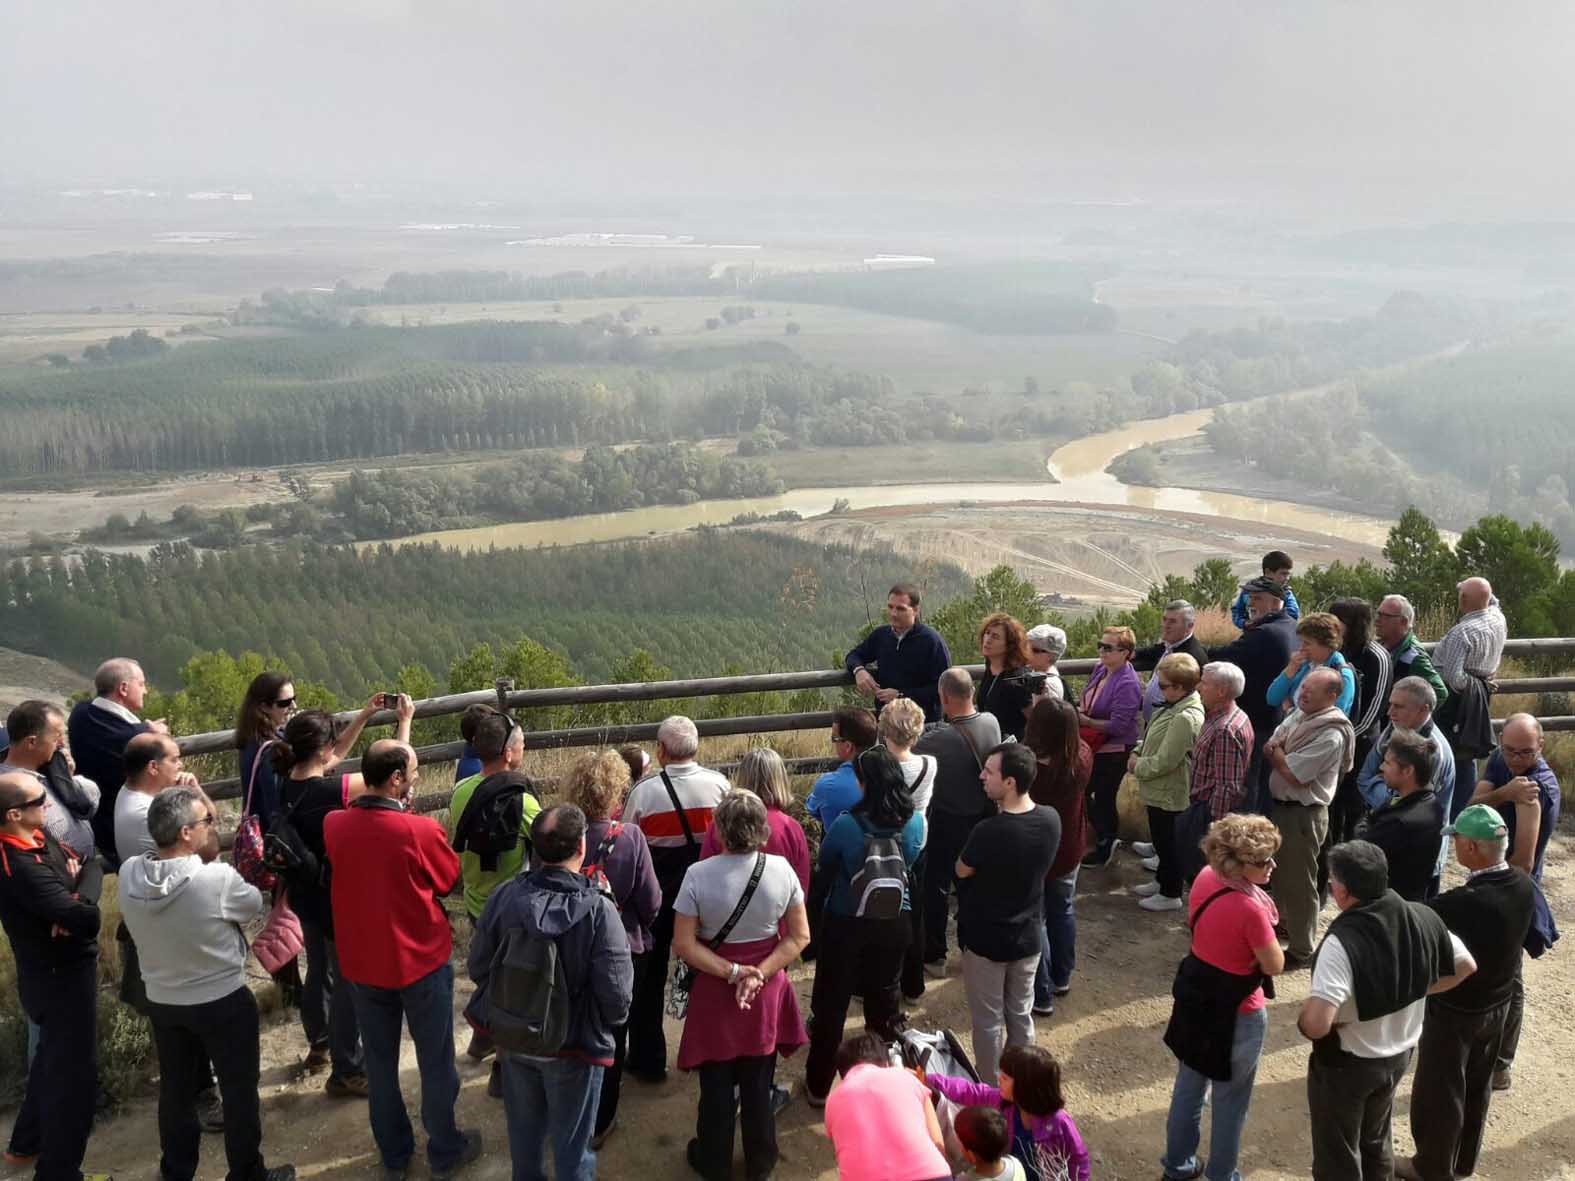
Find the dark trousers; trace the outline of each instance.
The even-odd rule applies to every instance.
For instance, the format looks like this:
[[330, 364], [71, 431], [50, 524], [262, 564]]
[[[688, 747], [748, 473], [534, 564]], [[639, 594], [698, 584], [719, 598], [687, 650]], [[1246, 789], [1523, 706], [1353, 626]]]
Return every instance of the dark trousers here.
[[1095, 830], [1100, 847], [1107, 848], [1119, 835], [1119, 815], [1117, 803], [1120, 786], [1126, 773], [1129, 749], [1094, 755], [1087, 790], [1089, 818]]
[[457, 1162], [464, 1146], [454, 1117], [460, 1084], [454, 1058], [453, 965], [446, 963], [400, 990], [348, 982], [344, 985], [351, 994], [361, 1032], [369, 1091], [369, 1116], [374, 1139], [385, 1167], [403, 1170], [414, 1154], [414, 1136], [400, 1087], [399, 1063], [402, 1022], [408, 1025], [415, 1048], [421, 1089], [421, 1118], [428, 1138], [427, 1155], [432, 1171], [441, 1171]]
[[928, 846], [921, 852], [910, 869], [910, 883], [914, 884], [909, 890], [910, 909], [909, 914], [911, 937], [904, 954], [900, 978], [901, 991], [905, 997], [914, 998], [922, 996], [925, 991], [924, 952], [927, 939], [925, 921], [925, 890], [923, 886], [928, 870]]
[[40, 1027], [39, 1043], [27, 1077], [24, 1096], [11, 1136], [10, 1151], [25, 1155], [38, 1154], [34, 1181], [80, 1181], [82, 1164], [93, 1120], [96, 1070], [96, 960], [87, 960], [65, 971], [31, 971], [18, 965], [17, 987], [25, 1014]]
[[1504, 1021], [1501, 1040], [1496, 1056], [1495, 1069], [1509, 1071], [1513, 1065], [1522, 1031], [1525, 995], [1522, 971], [1517, 971]]
[[161, 1175], [168, 1181], [191, 1181], [197, 1171], [201, 1130], [195, 1108], [196, 1097], [209, 1083], [210, 1062], [223, 1100], [227, 1181], [260, 1181], [266, 1170], [261, 1150], [262, 1126], [258, 1087], [260, 1066], [258, 1010], [250, 989], [244, 986], [221, 998], [204, 1004], [184, 1006], [147, 1002], [159, 1062], [160, 1080], [158, 1119], [162, 1154]]
[[1353, 770], [1341, 778], [1334, 797], [1328, 808], [1328, 829], [1318, 855], [1317, 868], [1317, 885], [1320, 901], [1328, 901], [1328, 875], [1327, 856], [1330, 848], [1355, 838], [1358, 824], [1365, 811], [1365, 805], [1357, 785], [1358, 774], [1372, 745], [1365, 740], [1358, 740]]
[[842, 1041], [850, 998], [857, 993], [863, 994], [865, 1029], [889, 1038], [900, 1019], [899, 974], [911, 930], [906, 914], [894, 919], [876, 920], [828, 913], [823, 918], [820, 955], [817, 960], [811, 1000], [812, 1022], [805, 1084], [816, 1097], [828, 1095], [835, 1075], [835, 1053]]
[[364, 1066], [356, 1012], [351, 989], [341, 978], [336, 948], [331, 935], [316, 923], [302, 920], [303, 941], [307, 959], [307, 972], [302, 992], [301, 1011], [303, 1028], [310, 1046], [327, 1046], [330, 1052], [331, 1074], [337, 1077], [363, 1074]]
[[1427, 1005], [1411, 1099], [1410, 1120], [1417, 1149], [1412, 1162], [1425, 1181], [1453, 1181], [1453, 1177], [1473, 1174], [1478, 1157], [1491, 1095], [1491, 1080], [1509, 1006], [1509, 1001], [1481, 1013], [1461, 1013], [1430, 1000]]
[[1258, 719], [1253, 719], [1254, 733], [1254, 742], [1245, 780], [1246, 790], [1243, 802], [1237, 811], [1268, 816], [1272, 811], [1272, 799], [1268, 787], [1270, 769], [1263, 757], [1263, 751], [1276, 726], [1276, 721], [1265, 720], [1261, 725]]
[[1168, 898], [1180, 898], [1182, 888], [1181, 873], [1176, 847], [1176, 823], [1182, 813], [1150, 806], [1146, 810], [1151, 839], [1158, 861], [1156, 876], [1161, 895]]
[[923, 961], [943, 960], [947, 953], [946, 927], [949, 916], [948, 894], [954, 883], [955, 864], [973, 828], [982, 816], [961, 816], [931, 809], [925, 860], [925, 872], [922, 879], [924, 898], [920, 904], [923, 913], [924, 935]]
[[775, 1120], [771, 1107], [776, 1055], [768, 1055], [705, 1063], [698, 1068], [700, 1090], [696, 1131], [700, 1172], [705, 1181], [729, 1181], [732, 1165], [736, 1107], [742, 1134], [746, 1179], [753, 1181], [769, 1176], [778, 1160]]
[[1335, 1055], [1326, 1055], [1320, 1048], [1310, 1056], [1307, 1084], [1313, 1144], [1313, 1180], [1323, 1181], [1392, 1181], [1393, 1169], [1391, 1130], [1394, 1095], [1410, 1061], [1411, 1051], [1382, 1059], [1366, 1059], [1336, 1051]]
[[646, 1079], [657, 1079], [665, 1075], [667, 1067], [667, 1048], [663, 1026], [665, 994], [670, 959], [674, 920], [672, 907], [664, 894], [664, 902], [652, 927], [650, 948], [634, 965], [634, 983], [627, 1029], [627, 1050], [624, 1068], [627, 1072]]

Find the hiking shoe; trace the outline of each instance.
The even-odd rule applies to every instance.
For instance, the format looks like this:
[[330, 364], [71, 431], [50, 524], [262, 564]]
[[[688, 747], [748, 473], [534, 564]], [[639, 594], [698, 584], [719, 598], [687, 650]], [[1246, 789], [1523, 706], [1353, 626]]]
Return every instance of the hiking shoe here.
[[785, 1086], [774, 1084], [772, 1088], [770, 1106], [773, 1116], [780, 1114], [791, 1102], [792, 1094], [790, 1089]]
[[1141, 859], [1146, 859], [1153, 858], [1156, 854], [1155, 846], [1149, 842], [1132, 842], [1130, 846], [1132, 853]]
[[321, 1069], [329, 1065], [330, 1055], [327, 1043], [311, 1045], [302, 1062], [302, 1068], [309, 1072]]
[[1311, 964], [1311, 957], [1296, 954], [1287, 950], [1284, 954], [1284, 963], [1283, 972], [1299, 971], [1308, 968]]
[[481, 1131], [477, 1130], [461, 1131], [462, 1148], [459, 1157], [449, 1165], [440, 1167], [433, 1165], [430, 1170], [432, 1181], [444, 1181], [456, 1172], [479, 1158], [482, 1154], [483, 1144]]
[[815, 1109], [822, 1109], [826, 1106], [827, 1096], [817, 1096], [808, 1085], [806, 1081], [804, 1088], [804, 1095], [805, 1101], [810, 1108]]
[[1133, 888], [1133, 893], [1140, 898], [1147, 898], [1155, 895], [1159, 892], [1160, 887], [1157, 881], [1148, 881], [1140, 884]]
[[210, 1090], [198, 1094], [195, 1104], [200, 1128], [207, 1133], [218, 1133], [223, 1131], [225, 1126], [224, 1107], [221, 1099], [214, 1091]]
[[334, 1098], [367, 1098], [369, 1090], [366, 1074], [350, 1074], [348, 1075], [332, 1075], [325, 1081], [324, 1090], [327, 1095]]
[[398, 1167], [383, 1165], [381, 1169], [381, 1181], [406, 1181], [408, 1170], [408, 1165]]
[[296, 1170], [294, 1164], [288, 1164], [265, 1169], [262, 1181], [296, 1181]]
[[617, 1120], [615, 1116], [613, 1121], [602, 1131], [594, 1135], [590, 1141], [590, 1147], [592, 1151], [599, 1151], [606, 1142], [617, 1129]]
[[1158, 894], [1140, 899], [1138, 905], [1145, 910], [1160, 912], [1177, 911], [1182, 909], [1182, 900], [1178, 897], [1168, 897]]
[[1040, 1006], [1036, 1004], [1031, 1008], [1032, 1015], [1038, 1017], [1048, 1017], [1053, 1016], [1054, 1012], [1053, 1004]]
[[1080, 864], [1092, 868], [1102, 868], [1109, 864], [1121, 842], [1117, 840], [1108, 843], [1104, 842], [1099, 843], [1085, 855]]
[[1058, 998], [1067, 996], [1071, 991], [1071, 987], [1068, 983], [1067, 985], [1057, 986], [1053, 987], [1052, 992], [1053, 996]]
[[1491, 1078], [1491, 1091], [1506, 1091], [1511, 1088], [1512, 1080], [1512, 1073], [1511, 1068], [1494, 1069]]
[[704, 1176], [704, 1171], [700, 1162], [700, 1146], [697, 1138], [691, 1138], [688, 1142], [686, 1148], [686, 1161], [690, 1169], [697, 1174]]
[[945, 979], [947, 975], [946, 960], [944, 956], [937, 959], [926, 961], [923, 966], [925, 975], [935, 979]]
[[1414, 1159], [1409, 1157], [1396, 1156], [1393, 1161], [1393, 1174], [1397, 1181], [1425, 1181], [1425, 1179], [1414, 1163]]
[[495, 1045], [491, 1037], [479, 1030], [472, 1030], [470, 1041], [465, 1051], [466, 1055], [474, 1060], [481, 1061], [494, 1054], [496, 1049]]
[[1150, 872], [1157, 872], [1159, 865], [1159, 860], [1157, 856], [1151, 856], [1143, 859], [1140, 863], [1142, 868]]

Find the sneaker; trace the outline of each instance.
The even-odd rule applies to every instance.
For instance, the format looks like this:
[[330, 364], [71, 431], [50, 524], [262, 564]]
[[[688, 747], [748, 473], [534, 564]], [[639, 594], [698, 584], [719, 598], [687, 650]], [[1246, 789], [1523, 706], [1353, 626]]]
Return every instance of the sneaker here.
[[262, 1181], [295, 1181], [297, 1171], [292, 1163], [265, 1169]]
[[431, 1166], [430, 1171], [432, 1181], [445, 1181], [456, 1172], [479, 1158], [482, 1154], [483, 1143], [481, 1132], [477, 1130], [461, 1131], [462, 1148], [459, 1157], [447, 1166]]
[[1298, 955], [1287, 950], [1284, 954], [1284, 963], [1283, 972], [1291, 972], [1298, 971], [1308, 968], [1311, 964], [1311, 957]]
[[934, 979], [945, 979], [947, 975], [946, 960], [944, 956], [938, 959], [926, 961], [924, 965], [924, 971], [926, 975]]
[[602, 1131], [593, 1135], [590, 1144], [591, 1151], [599, 1151], [617, 1129], [616, 1116], [611, 1123]]
[[197, 1111], [199, 1125], [203, 1132], [211, 1133], [223, 1132], [225, 1125], [223, 1101], [214, 1090], [207, 1090], [198, 1095], [195, 1104]]
[[327, 1043], [309, 1046], [308, 1051], [302, 1062], [302, 1068], [307, 1071], [314, 1071], [329, 1065], [330, 1055]]
[[476, 1061], [481, 1061], [494, 1054], [496, 1048], [490, 1036], [478, 1030], [473, 1029], [470, 1040], [465, 1052], [467, 1056]]
[[1159, 893], [1160, 887], [1156, 881], [1148, 881], [1140, 884], [1133, 888], [1133, 892], [1137, 897], [1146, 898], [1151, 897]]
[[501, 1100], [504, 1096], [503, 1084], [501, 1070], [501, 1061], [495, 1060], [490, 1070], [487, 1088], [487, 1094], [489, 1098]]
[[351, 1074], [349, 1075], [332, 1075], [325, 1081], [324, 1090], [329, 1097], [350, 1099], [355, 1098], [367, 1098], [369, 1091], [368, 1081], [365, 1074]]
[[1115, 840], [1108, 843], [1100, 842], [1084, 856], [1080, 864], [1087, 867], [1096, 868], [1102, 868], [1109, 864], [1120, 844], [1120, 840]]
[[910, 992], [904, 988], [902, 994], [904, 999], [911, 1003], [916, 1003], [923, 998], [925, 991], [922, 986], [916, 991]]
[[16, 1153], [7, 1148], [3, 1155], [6, 1163], [15, 1168], [21, 1168], [33, 1165], [38, 1159], [39, 1153]]
[[792, 1092], [788, 1087], [774, 1084], [772, 1088], [770, 1105], [773, 1116], [780, 1114], [791, 1102]]
[[408, 1165], [397, 1167], [385, 1165], [381, 1167], [381, 1181], [406, 1181], [408, 1169]]
[[1069, 995], [1071, 988], [1070, 984], [1053, 987], [1052, 992], [1053, 997], [1059, 998]]
[[688, 1142], [686, 1148], [686, 1161], [690, 1169], [697, 1174], [704, 1176], [704, 1171], [700, 1162], [700, 1146], [697, 1138], [691, 1138]]
[[805, 1101], [808, 1106], [813, 1109], [822, 1109], [826, 1106], [827, 1096], [816, 1096], [806, 1082], [803, 1091]]
[[1491, 1090], [1496, 1091], [1506, 1091], [1511, 1088], [1512, 1080], [1512, 1073], [1511, 1068], [1494, 1069], [1491, 1078]]
[[1031, 1011], [1034, 1016], [1048, 1018], [1054, 1014], [1054, 1009], [1053, 1004], [1040, 1006], [1042, 1005], [1035, 1004]]
[[1393, 1161], [1393, 1176], [1399, 1181], [1425, 1181], [1424, 1177], [1415, 1164], [1413, 1158], [1400, 1156], [1396, 1156]]
[[1157, 872], [1159, 865], [1159, 859], [1155, 856], [1151, 856], [1143, 859], [1140, 863], [1142, 868], [1150, 872]]
[[1140, 899], [1138, 905], [1145, 910], [1161, 912], [1177, 911], [1182, 909], [1182, 900], [1178, 897], [1170, 897], [1157, 894]]
[[1149, 859], [1156, 856], [1156, 848], [1152, 843], [1146, 842], [1132, 842], [1130, 846], [1133, 853], [1141, 859]]

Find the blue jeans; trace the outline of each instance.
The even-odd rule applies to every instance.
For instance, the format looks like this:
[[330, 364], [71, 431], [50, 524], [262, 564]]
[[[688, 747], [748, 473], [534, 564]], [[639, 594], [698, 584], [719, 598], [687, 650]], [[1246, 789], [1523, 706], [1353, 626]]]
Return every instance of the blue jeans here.
[[1204, 1176], [1210, 1181], [1241, 1181], [1236, 1166], [1256, 1072], [1267, 1029], [1267, 1007], [1250, 1014], [1237, 1014], [1231, 1060], [1231, 1078], [1228, 1082], [1212, 1081], [1184, 1064], [1179, 1063], [1167, 1120], [1167, 1146], [1161, 1163], [1166, 1177], [1190, 1177], [1199, 1165], [1196, 1154], [1200, 1142], [1202, 1117], [1206, 1097], [1212, 1092], [1213, 1110], [1209, 1155]]
[[1071, 872], [1059, 878], [1046, 880], [1043, 901], [1044, 920], [1041, 929], [1041, 954], [1034, 985], [1034, 1007], [1042, 1010], [1053, 1007], [1053, 990], [1068, 988], [1076, 963], [1076, 936], [1075, 893], [1079, 867], [1075, 863]]
[[556, 1181], [591, 1181], [596, 1171], [596, 1155], [588, 1149], [595, 1123], [605, 1067], [574, 1058], [543, 1058], [500, 1052], [513, 1181], [546, 1181], [542, 1154], [550, 1131]]
[[302, 1024], [310, 1047], [326, 1044], [330, 1052], [331, 1076], [338, 1077], [361, 1075], [364, 1069], [356, 1011], [350, 986], [342, 980], [335, 944], [322, 927], [314, 923], [303, 920], [302, 927], [307, 966], [301, 1001]]
[[402, 989], [387, 989], [347, 981], [360, 1028], [369, 1090], [369, 1114], [372, 1131], [384, 1166], [402, 1170], [414, 1154], [415, 1145], [412, 1128], [400, 1089], [399, 1060], [402, 1022], [408, 1024], [416, 1052], [421, 1088], [421, 1118], [428, 1137], [427, 1157], [434, 1172], [448, 1168], [458, 1161], [464, 1145], [454, 1117], [460, 1084], [454, 1058], [452, 965], [447, 963]]

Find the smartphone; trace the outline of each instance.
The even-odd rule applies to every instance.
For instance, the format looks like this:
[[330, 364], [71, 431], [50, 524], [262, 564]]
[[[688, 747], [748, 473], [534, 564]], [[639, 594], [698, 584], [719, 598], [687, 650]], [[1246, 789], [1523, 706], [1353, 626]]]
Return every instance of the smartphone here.
[[396, 709], [398, 705], [400, 695], [398, 691], [386, 691], [381, 695], [382, 699], [381, 704], [385, 709]]

